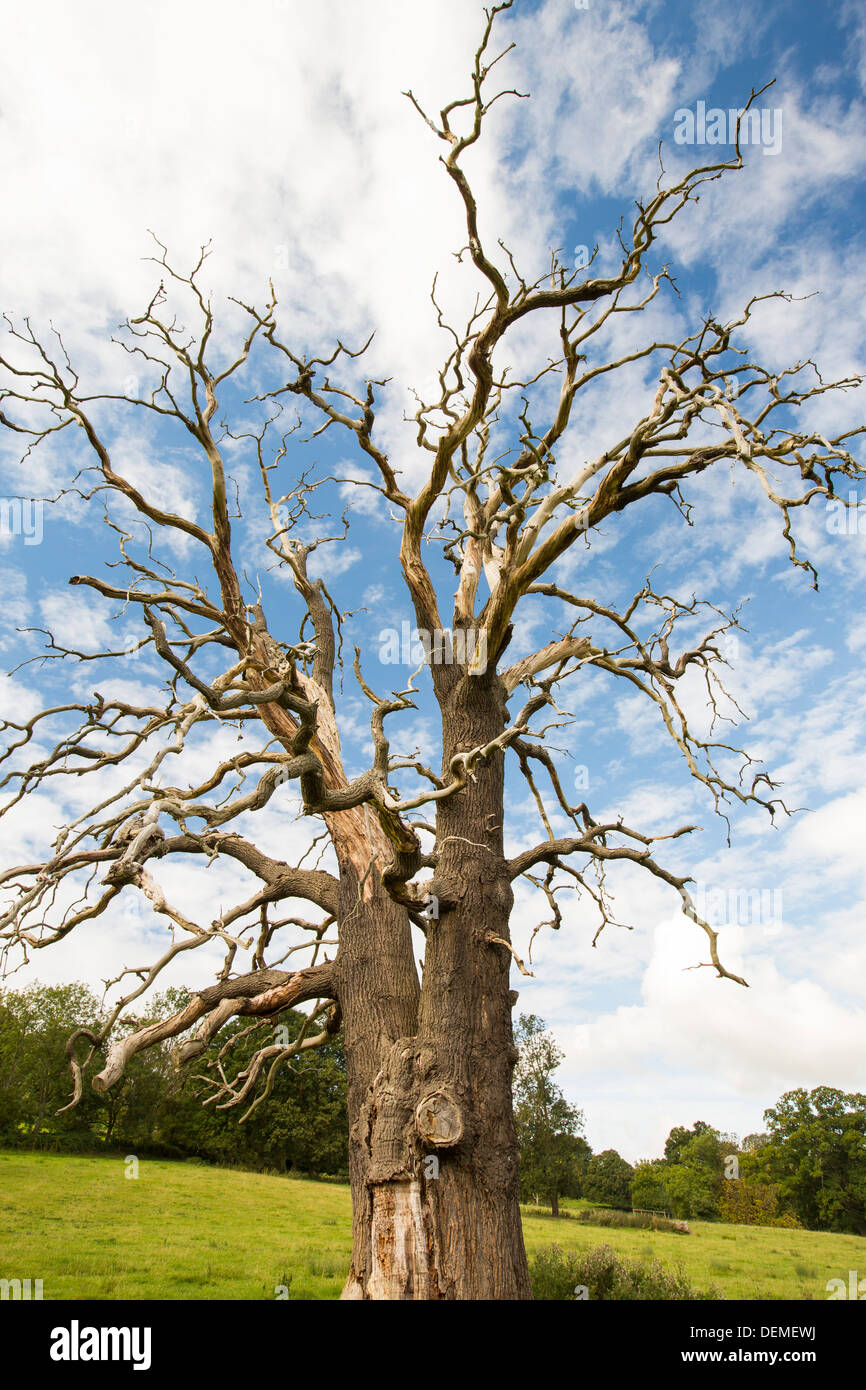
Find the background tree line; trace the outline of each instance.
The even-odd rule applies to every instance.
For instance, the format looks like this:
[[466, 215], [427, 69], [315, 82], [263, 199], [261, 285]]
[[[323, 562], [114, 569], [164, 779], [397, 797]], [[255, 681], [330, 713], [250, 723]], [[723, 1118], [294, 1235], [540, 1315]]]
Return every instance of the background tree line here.
[[766, 1132], [749, 1135], [742, 1140], [699, 1120], [690, 1128], [674, 1126], [665, 1144], [664, 1156], [631, 1165], [613, 1149], [594, 1154], [583, 1136], [583, 1113], [567, 1103], [553, 1076], [564, 1056], [540, 1018], [523, 1015], [515, 1033], [521, 1056], [515, 1071], [515, 1114], [521, 1147], [521, 1199], [526, 1202], [543, 1201], [558, 1216], [561, 1198], [584, 1198], [600, 1206], [659, 1211], [679, 1219], [720, 1220], [733, 1223], [796, 1227], [866, 1235], [866, 1095], [821, 1086], [809, 1092], [801, 1088], [785, 1093], [774, 1107], [765, 1111]]
[[[520, 1051], [514, 1082], [515, 1117], [521, 1146], [521, 1200], [546, 1204], [558, 1216], [561, 1199], [582, 1198], [600, 1206], [663, 1211], [677, 1218], [805, 1228], [866, 1235], [866, 1096], [826, 1087], [788, 1091], [764, 1116], [768, 1130], [739, 1139], [702, 1121], [671, 1129], [662, 1157], [640, 1161], [633, 1167], [612, 1148], [595, 1154], [583, 1134], [584, 1113], [567, 1102], [554, 1077], [564, 1055], [540, 1018], [521, 1014], [514, 1034]], [[274, 1070], [270, 1093], [247, 1123], [237, 1123], [244, 1109], [221, 1110], [201, 1104], [208, 1090], [200, 1075], [174, 1068], [169, 1044], [136, 1055], [121, 1085], [101, 1096], [87, 1086], [77, 1109], [62, 1112], [70, 1097], [70, 1075], [64, 1049], [73, 1028], [90, 1025], [100, 1012], [98, 1001], [86, 985], [78, 983], [0, 992], [0, 1146], [84, 1152], [107, 1148], [317, 1175], [346, 1176], [346, 1075], [340, 1035], [328, 1046], [301, 1053]], [[202, 1062], [213, 1061], [230, 1035], [248, 1032], [235, 1043], [235, 1055], [248, 1061], [262, 1044], [262, 1035], [237, 1020], [225, 1028]], [[154, 1002], [154, 1014], [182, 1008], [188, 995], [174, 989]], [[288, 1010], [280, 1017], [294, 1036], [300, 1015]]]
[[[100, 1012], [100, 1003], [84, 984], [46, 985], [0, 993], [0, 1146], [80, 1152], [111, 1148], [178, 1158], [189, 1157], [255, 1169], [295, 1170], [308, 1174], [347, 1176], [345, 1064], [339, 1035], [332, 1044], [299, 1054], [275, 1068], [270, 1093], [247, 1123], [238, 1123], [244, 1107], [222, 1110], [201, 1103], [209, 1092], [205, 1082], [173, 1066], [169, 1044], [142, 1052], [134, 1058], [121, 1084], [101, 1096], [86, 1085], [78, 1108], [57, 1114], [70, 1100], [71, 1080], [64, 1047], [74, 1027], [90, 1027]], [[236, 1042], [233, 1055], [243, 1068], [262, 1044], [262, 1035], [236, 1020], [226, 1027], [201, 1062], [214, 1061], [230, 1035], [248, 1032]], [[153, 1002], [154, 1015], [182, 1008], [188, 998], [184, 990], [171, 990]], [[267, 1028], [271, 1036], [282, 1023], [293, 1037], [300, 1015], [289, 1009]], [[192, 1071], [205, 1074], [201, 1064]]]

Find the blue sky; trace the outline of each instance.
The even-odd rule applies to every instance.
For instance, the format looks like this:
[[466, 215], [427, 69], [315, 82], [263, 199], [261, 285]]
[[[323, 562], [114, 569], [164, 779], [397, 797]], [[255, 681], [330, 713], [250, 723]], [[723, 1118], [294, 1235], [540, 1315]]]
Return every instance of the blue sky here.
[[[7, 312], [57, 326], [91, 390], [123, 390], [131, 361], [108, 341], [119, 319], [144, 307], [155, 282], [150, 226], [182, 267], [213, 237], [205, 278], [221, 315], [217, 354], [236, 342], [243, 317], [226, 295], [261, 304], [272, 277], [286, 334], [303, 349], [364, 340], [375, 329], [370, 371], [389, 378], [377, 431], [411, 484], [422, 475], [404, 409], [436, 373], [444, 346], [428, 297], [437, 270], [442, 301], [457, 317], [475, 286], [451, 254], [462, 244], [459, 209], [432, 136], [399, 93], [409, 86], [431, 106], [459, 92], [478, 37], [480, 8], [468, 3], [260, 4], [190, 6], [180, 16], [159, 2], [141, 16], [86, 2], [71, 12], [52, 0], [40, 16], [15, 15], [0, 64], [0, 172], [4, 187], [0, 295]], [[725, 904], [722, 958], [751, 983], [748, 992], [691, 966], [705, 958], [702, 940], [667, 887], [633, 871], [611, 879], [618, 917], [634, 930], [607, 928], [593, 949], [594, 913], [563, 898], [564, 928], [534, 938], [532, 979], [515, 978], [521, 1008], [546, 1018], [566, 1052], [562, 1084], [585, 1113], [589, 1141], [635, 1158], [658, 1152], [670, 1127], [700, 1118], [741, 1134], [760, 1128], [762, 1110], [793, 1085], [862, 1085], [864, 944], [864, 697], [862, 684], [864, 536], [816, 506], [798, 519], [797, 537], [822, 576], [819, 591], [788, 562], [778, 516], [742, 473], [720, 470], [692, 485], [693, 528], [659, 500], [629, 510], [561, 562], [559, 577], [605, 603], [624, 604], [653, 570], [656, 588], [743, 612], [730, 652], [729, 687], [748, 717], [734, 739], [766, 763], [788, 805], [810, 809], [774, 827], [756, 807], [733, 810], [731, 841], [650, 710], [597, 674], [568, 691], [575, 723], [558, 735], [563, 772], [598, 816], [614, 814], [654, 834], [696, 821], [705, 829], [665, 850], [664, 863]], [[861, 231], [866, 160], [866, 24], [858, 7], [708, 5], [519, 3], [502, 30], [518, 44], [502, 74], [533, 98], [500, 105], [469, 165], [486, 235], [503, 238], [527, 272], [541, 273], [552, 247], [596, 246], [601, 267], [615, 264], [615, 224], [655, 184], [659, 139], [670, 171], [703, 151], [674, 143], [677, 112], [733, 108], [774, 77], [758, 104], [777, 114], [778, 150], [748, 147], [744, 172], [709, 187], [657, 246], [679, 286], [618, 332], [617, 345], [692, 331], [706, 310], [733, 316], [752, 295], [788, 289], [797, 302], [768, 301], [747, 337], [753, 358], [775, 368], [812, 355], [829, 378], [864, 370]], [[97, 508], [66, 499], [45, 511], [41, 544], [2, 537], [4, 667], [37, 654], [36, 626], [73, 631], [86, 651], [135, 635], [135, 623], [65, 581], [116, 557]], [[398, 687], [407, 673], [380, 661], [381, 633], [411, 618], [394, 557], [398, 529], [361, 488], [324, 485], [321, 510], [351, 509], [348, 539], [319, 553], [336, 600], [348, 611], [347, 646], [359, 641], [373, 688]], [[201, 466], [180, 435], [111, 408], [103, 416], [122, 466], [191, 517], [207, 498]], [[150, 953], [163, 932], [133, 905], [36, 957], [14, 980], [103, 979]], [[2, 712], [32, 712], [61, 695], [157, 688], [158, 664], [144, 654], [89, 670], [73, 662], [28, 665], [2, 682]], [[280, 638], [296, 636], [295, 594], [263, 545], [269, 527], [245, 444], [229, 450], [244, 505], [234, 544]], [[652, 395], [652, 374], [640, 366], [586, 396], [563, 467], [615, 436]], [[86, 807], [88, 786], [54, 787], [0, 823], [5, 862], [38, 856], [47, 824], [63, 824]], [[2, 495], [53, 495], [85, 456], [69, 432], [21, 466], [10, 440], [1, 439]], [[188, 906], [240, 896], [230, 874], [166, 865], [165, 888]], [[308, 446], [293, 443], [289, 463], [345, 478], [365, 465], [333, 431]], [[256, 822], [257, 837], [283, 856], [305, 839], [286, 787]], [[366, 711], [348, 670], [342, 704], [347, 770], [367, 765]], [[435, 712], [422, 692], [417, 714], [393, 730], [395, 743], [437, 757]], [[542, 838], [519, 775], [509, 780], [510, 842], [516, 850]], [[849, 391], [808, 416], [829, 433], [855, 428], [865, 415], [862, 389]], [[556, 611], [542, 601], [527, 609], [514, 635], [514, 657], [548, 641]], [[516, 368], [555, 350], [555, 321], [526, 331], [513, 345]], [[251, 418], [242, 400], [266, 384], [267, 362], [258, 360], [223, 404], [233, 420]], [[521, 955], [546, 906], [520, 891], [512, 931]], [[207, 962], [191, 953], [163, 983], [208, 984]], [[184, 574], [195, 564], [188, 546], [164, 554]], [[190, 775], [206, 765], [212, 746], [189, 750]]]

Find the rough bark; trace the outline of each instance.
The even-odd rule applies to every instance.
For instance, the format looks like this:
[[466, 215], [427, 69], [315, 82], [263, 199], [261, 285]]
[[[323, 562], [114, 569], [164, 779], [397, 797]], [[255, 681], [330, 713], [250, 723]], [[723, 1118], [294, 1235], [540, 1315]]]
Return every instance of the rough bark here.
[[338, 990], [342, 1009], [347, 1070], [347, 1099], [349, 1122], [349, 1164], [353, 1209], [353, 1255], [344, 1298], [372, 1298], [413, 1297], [413, 1292], [392, 1292], [392, 1266], [399, 1262], [397, 1246], [406, 1239], [407, 1216], [398, 1194], [390, 1205], [382, 1191], [395, 1175], [379, 1157], [390, 1145], [379, 1133], [371, 1143], [369, 1115], [382, 1088], [379, 1079], [399, 1040], [413, 1034], [416, 1025], [419, 989], [407, 911], [389, 898], [377, 876], [369, 875], [365, 883], [343, 872], [341, 889], [344, 899], [338, 974]]
[[[441, 805], [438, 822], [440, 857], [433, 885], [440, 916], [429, 925], [420, 996], [414, 999], [405, 987], [407, 967], [399, 931], [384, 929], [378, 945], [366, 937], [403, 910], [385, 900], [366, 913], [366, 931], [343, 931], [340, 958], [340, 993], [346, 1029], [351, 1133], [350, 1149], [355, 1229], [352, 1268], [343, 1297], [374, 1299], [525, 1299], [531, 1297], [518, 1202], [518, 1149], [512, 1114], [511, 1077], [517, 1055], [513, 1040], [509, 980], [508, 921], [512, 900], [509, 870], [502, 848], [503, 758], [500, 752], [481, 765], [465, 790]], [[444, 768], [455, 753], [489, 742], [505, 728], [505, 688], [497, 678], [456, 675], [443, 685]]]

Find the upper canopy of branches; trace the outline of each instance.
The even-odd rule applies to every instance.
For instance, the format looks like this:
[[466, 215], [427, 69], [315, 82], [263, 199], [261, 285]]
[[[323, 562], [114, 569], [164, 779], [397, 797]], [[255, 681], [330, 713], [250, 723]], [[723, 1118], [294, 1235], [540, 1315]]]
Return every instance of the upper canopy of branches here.
[[[1, 355], [0, 421], [32, 450], [70, 427], [80, 430], [91, 460], [66, 491], [102, 505], [121, 550], [116, 578], [82, 573], [69, 580], [141, 619], [133, 646], [158, 656], [165, 674], [164, 697], [139, 704], [99, 693], [5, 724], [10, 746], [0, 759], [5, 813], [58, 777], [94, 778], [94, 804], [62, 828], [45, 860], [6, 868], [0, 878], [10, 897], [0, 927], [11, 965], [105, 912], [120, 894], [141, 894], [171, 924], [172, 942], [155, 964], [125, 969], [113, 986], [133, 977], [90, 1046], [102, 1048], [116, 1019], [182, 951], [221, 944], [226, 953], [219, 979], [178, 1016], [129, 1035], [111, 1051], [98, 1083], [111, 1086], [138, 1048], [198, 1026], [180, 1054], [193, 1057], [237, 1013], [268, 1021], [304, 999], [327, 1020], [318, 1035], [298, 1037], [294, 1050], [325, 1040], [340, 1021], [328, 946], [338, 942], [339, 876], [327, 868], [283, 862], [263, 852], [239, 830], [287, 779], [297, 783], [305, 814], [322, 819], [341, 872], [350, 866], [361, 883], [374, 871], [422, 929], [430, 894], [447, 901], [448, 885], [438, 882], [436, 826], [418, 814], [455, 795], [484, 758], [512, 752], [537, 807], [545, 838], [511, 860], [512, 877], [523, 875], [547, 898], [553, 927], [562, 921], [557, 893], [569, 883], [597, 902], [602, 927], [611, 920], [604, 875], [610, 860], [632, 861], [675, 888], [708, 940], [711, 965], [724, 976], [714, 930], [697, 916], [686, 883], [655, 858], [655, 843], [695, 827], [651, 837], [616, 820], [601, 823], [565, 793], [546, 734], [567, 720], [557, 692], [598, 672], [646, 698], [718, 811], [733, 801], [778, 808], [773, 782], [733, 745], [694, 727], [679, 691], [696, 674], [704, 681], [714, 726], [730, 712], [721, 680], [722, 640], [739, 616], [643, 584], [621, 612], [597, 596], [566, 589], [550, 571], [571, 546], [587, 543], [603, 521], [658, 495], [689, 519], [688, 482], [721, 462], [757, 478], [778, 518], [793, 564], [815, 577], [794, 536], [794, 513], [864, 472], [849, 450], [854, 433], [828, 435], [792, 424], [805, 401], [859, 385], [859, 377], [826, 382], [810, 360], [773, 372], [751, 359], [747, 331], [760, 296], [726, 322], [710, 315], [681, 340], [640, 340], [641, 314], [672, 281], [668, 267], [651, 263], [656, 236], [708, 183], [743, 167], [738, 143], [733, 158], [659, 181], [620, 236], [621, 265], [613, 275], [569, 270], [555, 252], [543, 277], [527, 281], [504, 246], [485, 243], [463, 154], [481, 138], [486, 114], [509, 91], [491, 89], [491, 39], [501, 4], [490, 11], [466, 95], [425, 120], [444, 147], [442, 161], [465, 210], [466, 247], [481, 290], [467, 323], [454, 328], [431, 296], [451, 343], [432, 399], [418, 399], [411, 430], [426, 469], [413, 491], [377, 434], [377, 409], [385, 382], [362, 377], [365, 346], [304, 353], [281, 326], [274, 290], [261, 308], [236, 302], [247, 324], [233, 354], [217, 368], [211, 357], [216, 315], [200, 284], [207, 249], [185, 275], [158, 242], [159, 286], [142, 313], [128, 320], [119, 346], [154, 378], [143, 394], [86, 394], [61, 340], [7, 320], [9, 346]], [[294, 466], [291, 440], [304, 421], [317, 434], [341, 430], [374, 476], [343, 479], [376, 492], [401, 523], [400, 564], [420, 630], [454, 633], [451, 660], [430, 666], [439, 702], [463, 678], [520, 698], [502, 734], [432, 770], [413, 751], [392, 751], [391, 723], [416, 704], [413, 680], [396, 693], [373, 691], [356, 648], [354, 678], [371, 707], [372, 762], [360, 776], [346, 776], [340, 748], [335, 674], [342, 661], [344, 616], [322, 578], [311, 578], [307, 561], [318, 546], [346, 536], [346, 517], [333, 535], [311, 506], [326, 481]], [[125, 475], [112, 444], [119, 404], [183, 431], [191, 456], [206, 468], [210, 495], [207, 519], [191, 520]], [[246, 598], [232, 550], [232, 521], [244, 504], [229, 477], [226, 448], [242, 449], [252, 462], [272, 526], [268, 544], [295, 584], [299, 618], [297, 638], [276, 630], [258, 593]], [[631, 426], [568, 474], [559, 459], [579, 401], [607, 378], [641, 362], [655, 382]], [[171, 855], [229, 859], [251, 876], [250, 892], [210, 922], [193, 921], [169, 901], [154, 872]], [[532, 315], [555, 322], [560, 354], [515, 380], [501, 360], [515, 326]], [[242, 745], [187, 787], [166, 784], [172, 758], [205, 736], [230, 728], [243, 735]], [[510, 662], [507, 651], [517, 607], [533, 596], [559, 608], [562, 628], [538, 650]], [[231, 1082], [219, 1064], [213, 1099], [232, 1105], [246, 1100], [265, 1062], [293, 1053], [265, 1047], [248, 1073]], [[123, 651], [81, 651], [65, 633], [49, 633], [42, 661], [73, 659], [95, 667]], [[255, 352], [259, 388], [231, 429], [219, 415]], [[610, 358], [598, 349], [618, 315], [635, 315], [632, 350]], [[184, 537], [190, 566], [183, 575], [156, 556], [161, 536]], [[453, 567], [457, 586], [444, 595], [423, 552], [433, 542]], [[169, 306], [177, 294], [193, 309], [194, 328], [185, 329]], [[275, 917], [278, 905], [301, 900], [319, 915]], [[573, 831], [554, 834], [545, 794]], [[294, 927], [302, 939], [287, 949], [278, 944], [282, 927]], [[284, 968], [289, 954], [309, 950], [305, 969]], [[471, 631], [475, 639], [464, 662], [457, 636]], [[237, 951], [249, 953], [251, 969], [234, 973]], [[69, 1051], [78, 1090], [82, 1081], [73, 1038]]]

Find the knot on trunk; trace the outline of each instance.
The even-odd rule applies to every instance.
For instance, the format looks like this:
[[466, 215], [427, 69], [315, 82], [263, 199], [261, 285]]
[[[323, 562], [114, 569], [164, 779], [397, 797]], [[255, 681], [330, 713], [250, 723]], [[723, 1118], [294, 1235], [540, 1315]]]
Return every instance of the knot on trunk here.
[[437, 1090], [427, 1095], [417, 1106], [415, 1112], [415, 1125], [418, 1134], [425, 1144], [438, 1149], [452, 1148], [458, 1144], [463, 1136], [464, 1126], [461, 1109], [453, 1096], [445, 1090]]

